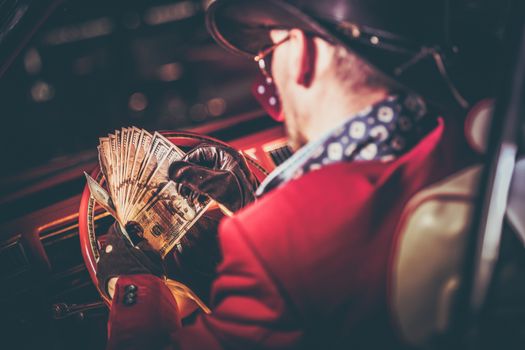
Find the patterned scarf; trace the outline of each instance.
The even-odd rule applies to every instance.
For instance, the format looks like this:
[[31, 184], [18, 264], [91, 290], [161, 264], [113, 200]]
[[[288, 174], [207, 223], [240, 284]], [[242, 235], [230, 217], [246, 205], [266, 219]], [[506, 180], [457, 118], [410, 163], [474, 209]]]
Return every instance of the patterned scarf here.
[[400, 95], [393, 95], [380, 102], [363, 110], [352, 117], [346, 120], [344, 124], [336, 128], [317, 140], [308, 143], [285, 162], [275, 169], [261, 184], [255, 195], [260, 196], [274, 189], [291, 180], [296, 179], [309, 172], [317, 170], [327, 165], [347, 161], [359, 161], [378, 160], [384, 162], [394, 160], [418, 143], [435, 125], [435, 118], [431, 118], [428, 114], [426, 105], [422, 99], [413, 95], [404, 96]]

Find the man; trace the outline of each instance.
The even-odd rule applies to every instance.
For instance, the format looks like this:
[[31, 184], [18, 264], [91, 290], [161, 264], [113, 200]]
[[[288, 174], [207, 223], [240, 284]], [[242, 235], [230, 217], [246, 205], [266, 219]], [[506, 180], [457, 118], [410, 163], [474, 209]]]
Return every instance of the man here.
[[187, 160], [171, 166], [171, 178], [189, 187], [194, 193], [209, 195], [236, 214], [220, 223], [219, 238], [222, 257], [212, 289], [212, 314], [199, 316], [192, 324], [181, 326], [180, 311], [170, 292], [157, 276], [161, 274], [141, 250], [127, 248], [113, 233], [112, 249], [106, 249], [101, 256], [98, 273], [102, 288], [113, 297], [109, 323], [109, 349], [244, 349], [365, 348], [396, 347], [400, 344], [390, 323], [387, 292], [388, 265], [393, 243], [393, 234], [403, 206], [415, 192], [467, 165], [471, 156], [452, 118], [437, 118], [436, 107], [444, 107], [451, 114], [461, 112], [468, 102], [447, 72], [444, 56], [451, 54], [443, 30], [445, 1], [424, 2], [407, 0], [398, 2], [363, 0], [300, 1], [262, 0], [257, 1], [217, 0], [208, 8], [207, 19], [212, 35], [226, 48], [254, 56], [269, 82], [275, 83], [280, 96], [290, 143], [297, 152], [266, 179], [257, 190], [258, 199], [252, 205], [254, 185], [244, 160], [237, 152], [221, 147], [203, 146], [190, 153]]

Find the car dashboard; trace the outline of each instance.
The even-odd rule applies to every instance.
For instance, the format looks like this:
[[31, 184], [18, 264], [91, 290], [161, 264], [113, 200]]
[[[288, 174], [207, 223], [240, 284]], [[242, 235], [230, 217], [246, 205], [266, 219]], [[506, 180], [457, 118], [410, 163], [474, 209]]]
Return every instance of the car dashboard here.
[[[83, 173], [98, 167], [96, 155], [92, 155], [56, 173], [2, 199], [1, 206], [6, 217], [14, 217], [0, 224], [0, 262], [3, 288], [0, 292], [0, 306], [4, 311], [1, 318], [3, 331], [12, 344], [18, 343], [24, 349], [46, 341], [61, 343], [64, 349], [72, 347], [90, 349], [103, 347], [105, 336], [105, 325], [107, 310], [101, 303], [101, 298], [92, 282], [81, 255], [79, 235], [79, 207], [85, 179]], [[265, 170], [270, 171], [284, 161], [291, 155], [282, 126], [272, 124], [241, 136], [236, 132], [234, 138], [221, 137], [248, 122], [257, 124], [257, 120], [268, 117], [261, 112], [250, 115], [242, 115], [231, 119], [224, 128], [220, 129], [221, 125], [207, 125], [205, 130], [198, 128], [188, 130], [217, 137], [239, 150], [262, 166]], [[104, 232], [114, 220], [105, 212], [98, 212], [94, 218], [95, 231]], [[64, 313], [63, 308], [80, 308], [82, 312]], [[89, 308], [94, 302], [96, 307]]]
[[[113, 1], [110, 6], [105, 1], [0, 1], [0, 84], [1, 112], [4, 135], [0, 140], [4, 164], [0, 180], [0, 295], [2, 348], [98, 349], [105, 347], [107, 311], [83, 261], [79, 237], [79, 205], [85, 184], [84, 171], [89, 172], [98, 166], [97, 139], [123, 126], [136, 126], [150, 131], [175, 130], [201, 134], [229, 143], [269, 172], [291, 156], [283, 125], [270, 119], [252, 97], [250, 87], [257, 69], [250, 60], [228, 54], [214, 43], [205, 30], [203, 17], [204, 1]], [[103, 233], [113, 220], [107, 213], [97, 212], [94, 218], [95, 229]]]

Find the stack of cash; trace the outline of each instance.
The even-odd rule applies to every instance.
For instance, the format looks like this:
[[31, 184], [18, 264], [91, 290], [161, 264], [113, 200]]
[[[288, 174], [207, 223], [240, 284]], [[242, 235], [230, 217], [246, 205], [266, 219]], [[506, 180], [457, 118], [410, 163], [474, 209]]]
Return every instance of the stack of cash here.
[[91, 194], [97, 202], [117, 220], [127, 239], [133, 244], [144, 239], [164, 257], [180, 240], [189, 229], [209, 207], [211, 200], [187, 199], [179, 193], [179, 186], [168, 178], [169, 165], [185, 157], [185, 153], [156, 131], [153, 135], [147, 131], [135, 127], [119, 129], [106, 137], [100, 138], [100, 143], [98, 147], [100, 167], [105, 179], [105, 188], [86, 174]]

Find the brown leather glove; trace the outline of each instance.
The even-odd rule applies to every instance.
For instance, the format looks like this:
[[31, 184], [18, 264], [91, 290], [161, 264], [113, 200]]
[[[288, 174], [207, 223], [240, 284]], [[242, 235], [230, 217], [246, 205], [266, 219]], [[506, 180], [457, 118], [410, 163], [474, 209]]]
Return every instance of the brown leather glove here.
[[123, 275], [146, 274], [152, 274], [160, 277], [164, 275], [164, 269], [161, 257], [145, 240], [140, 241], [134, 248], [123, 235], [118, 224], [114, 223], [109, 229], [107, 233], [104, 237], [104, 243], [100, 252], [100, 257], [97, 263], [97, 277], [100, 290], [108, 297], [108, 283], [111, 278]]
[[186, 187], [191, 191], [203, 195], [207, 195], [233, 212], [234, 212], [255, 200], [255, 191], [258, 185], [258, 182], [249, 169], [245, 159], [239, 152], [229, 147], [205, 144], [203, 144], [190, 151], [182, 161], [175, 162], [170, 166], [169, 173], [170, 179]]

